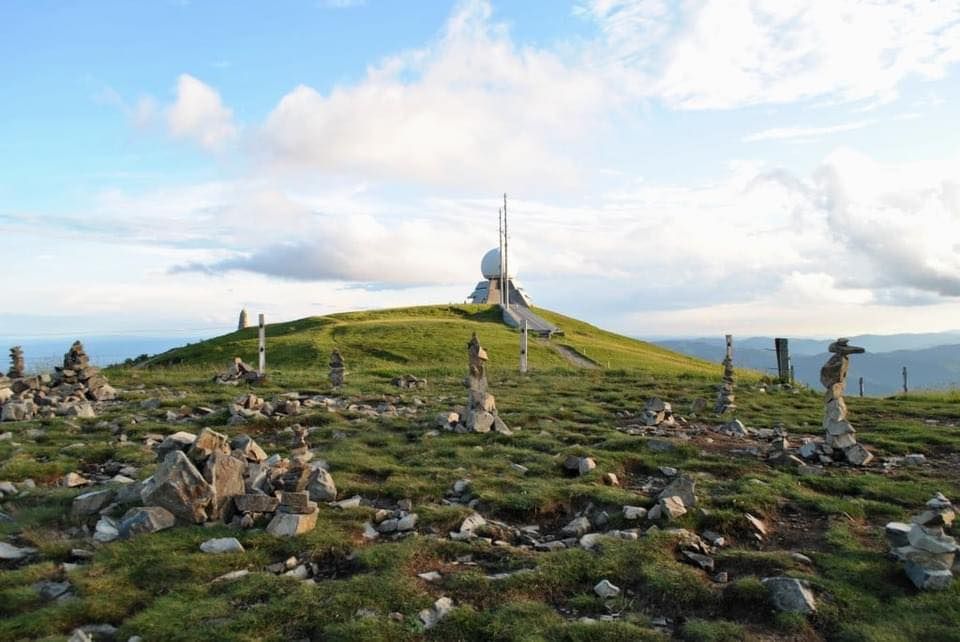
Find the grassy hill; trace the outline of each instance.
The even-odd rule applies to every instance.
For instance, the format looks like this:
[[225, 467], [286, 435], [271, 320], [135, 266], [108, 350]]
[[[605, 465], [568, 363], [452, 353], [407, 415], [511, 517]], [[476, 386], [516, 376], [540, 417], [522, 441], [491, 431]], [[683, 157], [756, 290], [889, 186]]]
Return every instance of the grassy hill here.
[[[490, 371], [517, 369], [519, 360], [518, 332], [503, 324], [498, 307], [486, 305], [443, 305], [345, 313], [267, 325], [267, 359], [269, 368], [325, 370], [330, 351], [335, 348], [341, 351], [350, 369], [356, 371], [390, 373], [409, 372], [426, 375], [464, 369], [466, 343], [475, 331], [490, 356]], [[716, 376], [720, 368], [709, 362], [681, 355], [651, 344], [605, 331], [578, 320], [544, 310], [536, 311], [563, 329], [565, 335], [548, 342], [531, 338], [529, 345], [529, 367], [539, 370], [572, 370], [577, 368], [557, 347], [570, 349], [605, 368], [624, 369], [667, 376]], [[235, 355], [256, 364], [258, 328], [254, 327], [164, 353], [151, 360], [147, 365], [223, 369]]]

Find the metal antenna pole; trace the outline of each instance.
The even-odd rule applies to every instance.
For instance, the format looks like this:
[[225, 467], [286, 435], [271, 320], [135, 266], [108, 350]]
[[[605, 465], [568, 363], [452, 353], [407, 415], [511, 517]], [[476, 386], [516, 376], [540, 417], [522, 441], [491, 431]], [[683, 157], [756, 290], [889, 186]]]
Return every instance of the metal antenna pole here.
[[509, 237], [508, 233], [507, 210], [507, 194], [504, 193], [503, 219], [504, 221], [504, 249], [503, 254], [504, 270], [502, 275], [506, 283], [506, 305], [508, 309], [510, 306], [510, 283], [509, 274], [508, 251], [508, 241]]
[[499, 237], [498, 235], [499, 259], [499, 278], [498, 276], [499, 291], [498, 295], [499, 299], [499, 303], [502, 307], [504, 303], [503, 275], [504, 271], [503, 226], [503, 211], [501, 207], [498, 211]]

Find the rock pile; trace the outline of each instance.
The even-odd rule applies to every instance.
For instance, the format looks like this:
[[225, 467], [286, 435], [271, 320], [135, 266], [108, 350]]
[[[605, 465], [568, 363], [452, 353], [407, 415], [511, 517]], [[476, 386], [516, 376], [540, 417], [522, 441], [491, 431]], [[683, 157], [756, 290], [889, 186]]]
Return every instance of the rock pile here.
[[731, 411], [736, 410], [734, 390], [733, 345], [733, 339], [732, 335], [726, 335], [726, 350], [725, 357], [723, 361], [723, 379], [718, 391], [715, 412], [720, 415]]
[[91, 403], [115, 399], [117, 394], [97, 368], [91, 366], [81, 343], [77, 340], [64, 357], [63, 366], [56, 368], [53, 378], [46, 374], [27, 377], [23, 371], [23, 356], [19, 348], [11, 349], [11, 373], [22, 375], [18, 377], [0, 377], [0, 421], [21, 421], [33, 419], [37, 417], [48, 418], [59, 415], [91, 418], [97, 416]]
[[25, 375], [25, 363], [22, 348], [19, 346], [10, 347], [10, 359], [11, 365], [9, 370], [7, 373], [7, 377], [14, 379], [23, 378]]
[[406, 374], [393, 379], [393, 384], [399, 388], [404, 389], [422, 389], [427, 387], [427, 380], [425, 379], [419, 378], [411, 374]]
[[865, 352], [864, 348], [849, 345], [849, 339], [840, 338], [827, 348], [833, 354], [820, 371], [820, 380], [826, 389], [825, 400], [825, 414], [823, 425], [826, 434], [823, 446], [824, 453], [836, 459], [838, 454], [854, 465], [865, 465], [874, 458], [864, 447], [856, 442], [854, 429], [847, 419], [847, 408], [843, 397], [845, 383], [849, 368], [849, 355]]
[[646, 426], [672, 426], [676, 423], [673, 414], [671, 404], [658, 398], [652, 398], [646, 402], [644, 409], [642, 413], [642, 418]]
[[236, 385], [242, 382], [255, 383], [261, 380], [261, 377], [257, 370], [245, 362], [239, 357], [235, 357], [228, 371], [215, 375], [214, 382], [229, 385]]
[[906, 573], [915, 586], [922, 590], [947, 590], [953, 581], [953, 571], [960, 571], [957, 563], [957, 554], [960, 550], [954, 538], [945, 534], [945, 527], [950, 527], [956, 518], [956, 512], [950, 500], [938, 492], [933, 498], [926, 503], [926, 510], [913, 517], [910, 524], [891, 522], [886, 525], [886, 535], [891, 548], [892, 555], [904, 563]]
[[[168, 436], [154, 448], [161, 463], [154, 475], [146, 480], [125, 486], [118, 492], [113, 487], [87, 492], [74, 498], [71, 509], [74, 518], [85, 521], [100, 515], [95, 528], [94, 538], [101, 542], [169, 528], [176, 523], [199, 524], [220, 521], [238, 528], [250, 528], [259, 523], [266, 524], [266, 531], [278, 537], [291, 537], [314, 529], [317, 519], [317, 502], [335, 500], [337, 491], [332, 478], [321, 464], [308, 465], [309, 457], [300, 456], [292, 460], [275, 455], [269, 457], [250, 436], [239, 435], [231, 440], [224, 434], [205, 428], [197, 435], [181, 432]], [[118, 521], [109, 516], [119, 505], [144, 504], [129, 510]]]
[[343, 386], [345, 377], [345, 363], [342, 356], [338, 350], [334, 349], [331, 354], [329, 363], [330, 371], [329, 377], [332, 386], [336, 388]]
[[467, 383], [468, 387], [468, 400], [465, 417], [457, 417], [457, 421], [462, 423], [462, 427], [449, 421], [454, 413], [448, 414], [448, 425], [459, 432], [467, 432], [486, 433], [492, 430], [508, 435], [513, 433], [498, 416], [494, 396], [487, 392], [486, 364], [488, 357], [474, 332], [468, 345], [469, 367]]

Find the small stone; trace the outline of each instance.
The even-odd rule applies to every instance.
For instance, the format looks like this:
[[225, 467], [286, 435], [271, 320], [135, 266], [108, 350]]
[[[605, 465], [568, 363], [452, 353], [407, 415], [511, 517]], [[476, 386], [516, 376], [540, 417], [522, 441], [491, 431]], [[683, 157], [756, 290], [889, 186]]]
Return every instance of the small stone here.
[[909, 533], [912, 525], [898, 522], [891, 522], [886, 524], [885, 529], [885, 533], [888, 543], [892, 548], [896, 548], [909, 545]]
[[607, 580], [602, 580], [594, 586], [594, 591], [600, 598], [607, 599], [616, 597], [621, 593], [621, 589]]
[[293, 537], [313, 530], [316, 525], [318, 515], [318, 510], [308, 514], [294, 514], [277, 512], [266, 528], [267, 532], [277, 537]]
[[581, 516], [574, 519], [561, 529], [562, 534], [573, 537], [580, 537], [591, 530], [591, 525], [589, 520], [585, 517]]
[[83, 518], [97, 513], [110, 504], [114, 497], [114, 491], [110, 489], [84, 493], [75, 497], [71, 506], [71, 513], [76, 518]]
[[847, 461], [856, 466], [864, 466], [872, 462], [873, 456], [865, 447], [860, 444], [855, 444], [843, 451]]
[[767, 589], [773, 604], [780, 611], [800, 613], [811, 613], [817, 610], [813, 593], [797, 579], [786, 577], [769, 577], [762, 580], [763, 584]]
[[636, 506], [623, 506], [623, 514], [624, 518], [631, 521], [641, 519], [647, 515], [647, 508]]
[[597, 464], [593, 458], [588, 457], [580, 458], [578, 465], [578, 472], [581, 476], [586, 474], [595, 469]]
[[436, 571], [428, 571], [430, 572], [419, 573], [417, 576], [427, 582], [431, 583], [440, 581], [442, 579], [442, 575]]
[[0, 560], [9, 561], [15, 561], [23, 559], [37, 553], [37, 549], [28, 547], [18, 547], [5, 542], [0, 541]]
[[658, 501], [658, 507], [660, 507], [662, 516], [669, 520], [675, 519], [683, 515], [687, 512], [683, 499], [679, 496], [663, 497]]
[[214, 554], [233, 553], [244, 552], [244, 548], [240, 542], [235, 537], [228, 537], [224, 538], [215, 538], [204, 541], [200, 546], [200, 550], [205, 553]]

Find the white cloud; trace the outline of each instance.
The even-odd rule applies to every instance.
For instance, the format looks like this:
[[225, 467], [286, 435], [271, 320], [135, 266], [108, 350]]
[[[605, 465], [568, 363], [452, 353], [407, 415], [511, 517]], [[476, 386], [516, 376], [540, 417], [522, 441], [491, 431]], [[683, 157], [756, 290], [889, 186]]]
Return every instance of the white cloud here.
[[533, 177], [551, 185], [567, 185], [578, 180], [575, 147], [593, 134], [603, 114], [616, 107], [602, 78], [546, 50], [514, 46], [504, 26], [491, 22], [490, 4], [478, 0], [464, 3], [449, 19], [441, 36], [426, 47], [391, 57], [370, 68], [365, 78], [356, 84], [337, 87], [325, 95], [308, 86], [300, 86], [284, 96], [267, 120], [260, 139], [271, 161], [279, 165], [317, 168], [331, 172], [356, 173], [375, 178], [389, 177], [444, 184], [477, 186], [490, 193]]
[[950, 65], [960, 62], [960, 6], [955, 2], [932, 2], [921, 0], [778, 0], [774, 2], [754, 2], [750, 0], [712, 0], [670, 4], [640, 0], [594, 0], [583, 5], [583, 12], [596, 19], [612, 48], [606, 53], [635, 74], [635, 90], [683, 109], [726, 109], [745, 105], [793, 102], [817, 97], [839, 101], [888, 100], [895, 96], [901, 83], [910, 78], [937, 79], [944, 77]]
[[217, 149], [237, 136], [237, 129], [234, 123], [232, 110], [224, 106], [219, 93], [208, 85], [188, 74], [181, 74], [178, 79], [175, 102], [167, 110], [167, 123], [170, 133], [176, 137], [193, 140], [209, 151]]
[[876, 124], [876, 120], [863, 120], [822, 127], [813, 127], [801, 126], [774, 128], [763, 130], [742, 138], [744, 142], [755, 142], [769, 140], [810, 140], [837, 133], [861, 129]]

